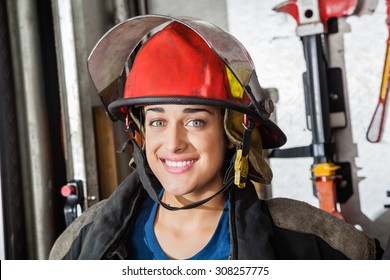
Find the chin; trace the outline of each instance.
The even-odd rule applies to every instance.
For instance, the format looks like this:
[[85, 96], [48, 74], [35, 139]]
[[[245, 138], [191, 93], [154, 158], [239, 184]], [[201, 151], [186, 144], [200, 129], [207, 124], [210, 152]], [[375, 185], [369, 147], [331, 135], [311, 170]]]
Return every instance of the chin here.
[[171, 185], [163, 185], [165, 191], [169, 194], [175, 196], [183, 196], [189, 193], [191, 192], [188, 189], [184, 189], [179, 186]]

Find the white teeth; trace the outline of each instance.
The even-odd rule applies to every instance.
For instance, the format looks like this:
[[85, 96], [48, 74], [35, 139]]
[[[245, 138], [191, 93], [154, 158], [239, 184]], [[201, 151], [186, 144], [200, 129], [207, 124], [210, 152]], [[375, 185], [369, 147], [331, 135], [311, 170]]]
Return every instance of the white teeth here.
[[165, 160], [165, 163], [170, 167], [183, 167], [194, 163], [197, 160], [185, 161], [175, 161]]

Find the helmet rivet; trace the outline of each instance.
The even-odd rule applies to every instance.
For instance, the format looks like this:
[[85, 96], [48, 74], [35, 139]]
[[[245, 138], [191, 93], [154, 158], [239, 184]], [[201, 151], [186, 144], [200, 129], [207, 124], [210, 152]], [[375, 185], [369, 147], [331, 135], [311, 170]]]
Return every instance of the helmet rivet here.
[[273, 101], [271, 99], [267, 99], [262, 101], [262, 106], [266, 113], [269, 114], [273, 113], [275, 108], [274, 105]]

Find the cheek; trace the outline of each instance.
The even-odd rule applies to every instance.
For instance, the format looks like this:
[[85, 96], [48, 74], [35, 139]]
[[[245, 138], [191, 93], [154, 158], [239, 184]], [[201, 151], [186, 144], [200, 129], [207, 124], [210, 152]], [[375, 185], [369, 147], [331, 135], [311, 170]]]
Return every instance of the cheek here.
[[159, 160], [157, 156], [155, 150], [157, 150], [153, 148], [150, 143], [147, 143], [147, 145], [145, 145], [145, 156], [146, 162], [151, 169], [154, 174], [156, 171], [156, 167], [158, 166], [159, 162]]
[[161, 139], [161, 133], [156, 133], [152, 130], [148, 129], [145, 129], [144, 134], [144, 139], [146, 148], [150, 149], [157, 145], [157, 142], [161, 140], [158, 139]]
[[211, 160], [215, 162], [220, 160], [223, 161], [225, 152], [227, 145], [226, 139], [224, 132], [225, 131], [215, 131], [206, 136], [202, 139], [198, 139], [198, 144], [199, 150], [201, 150], [207, 153]]
[[150, 164], [149, 160], [153, 158], [153, 154], [155, 149], [158, 144], [157, 145], [156, 140], [159, 140], [155, 137], [152, 137], [150, 134], [146, 133], [145, 134], [145, 140], [144, 138], [145, 144], [145, 153], [147, 160], [149, 164], [150, 166]]

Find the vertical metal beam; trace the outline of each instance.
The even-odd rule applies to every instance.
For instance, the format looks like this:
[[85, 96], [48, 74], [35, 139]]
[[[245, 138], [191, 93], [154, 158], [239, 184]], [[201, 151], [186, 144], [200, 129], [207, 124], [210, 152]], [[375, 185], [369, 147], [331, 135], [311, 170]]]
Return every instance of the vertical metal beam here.
[[23, 187], [24, 197], [29, 258], [34, 259], [46, 259], [54, 240], [53, 212], [51, 200], [52, 180], [50, 145], [48, 134], [48, 117], [45, 110], [44, 87], [41, 60], [41, 52], [39, 36], [36, 1], [24, 0], [15, 1], [7, 0], [7, 8], [11, 38], [12, 55], [15, 81], [15, 93], [17, 102], [18, 124], [22, 162]]
[[14, 87], [14, 77], [12, 69], [11, 51], [8, 18], [5, 0], [0, 0], [0, 178], [0, 197], [1, 206], [0, 210], [1, 228], [0, 232], [1, 236], [1, 246], [0, 251], [1, 255], [1, 259], [27, 259], [27, 244], [25, 223], [23, 191], [20, 158], [18, 129], [15, 92]]
[[331, 161], [331, 155], [326, 153], [324, 145], [330, 142], [330, 133], [329, 112], [327, 96], [328, 97], [326, 81], [326, 67], [322, 50], [321, 38], [321, 34], [314, 34], [316, 35], [303, 36], [302, 39], [307, 69], [307, 75], [306, 82], [308, 90], [310, 121], [313, 139], [312, 141], [313, 149], [314, 163], [321, 163]]
[[114, 13], [115, 19], [115, 24], [117, 24], [129, 18], [130, 16], [129, 4], [127, 0], [113, 0]]
[[[0, 260], [5, 260], [5, 238], [4, 240], [5, 235], [5, 231], [3, 215], [3, 209], [2, 184], [2, 173], [0, 172]], [[0, 169], [1, 171], [1, 160], [0, 162]], [[1, 156], [1, 149], [0, 151], [0, 158]]]
[[96, 157], [89, 86], [89, 77], [86, 71], [87, 55], [83, 17], [84, 8], [83, 1], [77, 0], [52, 0], [54, 25], [60, 86], [61, 104], [63, 119], [65, 143], [66, 168], [68, 181], [73, 180], [80, 180], [83, 182], [84, 192], [86, 199], [83, 206], [87, 208], [97, 201], [99, 197], [97, 178]]
[[139, 15], [144, 15], [148, 13], [147, 1], [145, 0], [137, 0], [138, 11]]

